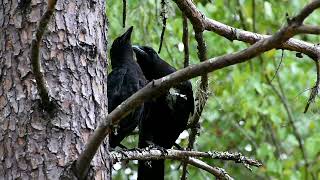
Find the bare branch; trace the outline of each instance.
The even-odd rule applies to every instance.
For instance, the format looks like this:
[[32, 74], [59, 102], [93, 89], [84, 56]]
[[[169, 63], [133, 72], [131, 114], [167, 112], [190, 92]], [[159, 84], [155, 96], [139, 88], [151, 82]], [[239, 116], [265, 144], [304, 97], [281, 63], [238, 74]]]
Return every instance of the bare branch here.
[[320, 33], [320, 27], [318, 26], [306, 25], [305, 25], [298, 27], [297, 30], [300, 34], [312, 34], [319, 35]]
[[[189, 19], [193, 19], [193, 21], [197, 26], [209, 31], [212, 31], [230, 40], [237, 40], [251, 44], [253, 44], [262, 39], [271, 37], [267, 35], [263, 35], [235, 28], [224, 24], [209, 18], [202, 14], [196, 7], [191, 0], [174, 0], [181, 10], [187, 15]], [[278, 44], [276, 48], [284, 49], [292, 51], [300, 52], [307, 55], [313, 59], [320, 55], [319, 54], [320, 48], [310, 43], [303, 41], [294, 39], [290, 39], [290, 40], [282, 44]], [[312, 11], [315, 9], [309, 7], [316, 7], [320, 1], [314, 1], [307, 6], [299, 14], [300, 18], [296, 18], [297, 19], [304, 17], [306, 12]], [[300, 20], [297, 24], [301, 24]], [[303, 16], [300, 14], [304, 14]], [[291, 18], [294, 20], [295, 18]], [[299, 33], [301, 32], [296, 32]]]
[[211, 166], [200, 160], [194, 158], [207, 158], [223, 160], [230, 160], [236, 163], [241, 163], [248, 167], [249, 165], [257, 167], [261, 167], [263, 165], [258, 161], [244, 156], [240, 153], [220, 152], [215, 151], [213, 152], [183, 151], [170, 149], [166, 150], [167, 152], [163, 154], [162, 150], [156, 149], [145, 149], [138, 149], [118, 152], [116, 151], [109, 152], [113, 163], [125, 160], [151, 160], [168, 159], [179, 160], [185, 163], [190, 164], [194, 166], [202, 169], [212, 174], [219, 179], [233, 179], [228, 175], [224, 169], [217, 167]]
[[281, 55], [281, 56], [279, 64], [276, 69], [275, 73], [270, 81], [270, 84], [278, 74], [280, 68], [283, 60], [284, 54], [284, 50], [282, 50]]
[[[189, 54], [189, 48], [188, 25], [188, 20], [186, 15], [185, 17], [184, 13], [182, 16], [183, 20], [183, 35], [182, 39], [184, 46], [184, 67], [188, 67], [190, 63]], [[186, 180], [187, 170], [187, 163], [185, 162], [184, 161], [182, 171], [181, 180]]]
[[314, 0], [312, 1], [299, 12], [299, 14], [291, 19], [291, 22], [293, 22], [297, 23], [297, 25], [301, 26], [306, 18], [316, 9], [319, 8], [320, 0]]
[[256, 4], [255, 0], [252, 0], [252, 12], [253, 10], [252, 15], [252, 30], [255, 34], [256, 30]]
[[119, 151], [114, 151], [110, 152], [110, 156], [113, 161], [113, 163], [125, 160], [154, 160], [167, 159], [182, 160], [186, 158], [187, 157], [202, 158], [206, 158], [222, 160], [226, 160], [233, 161], [236, 163], [241, 163], [245, 165], [248, 165], [258, 167], [262, 166], [262, 164], [258, 161], [244, 156], [240, 153], [222, 152], [214, 151], [210, 152], [190, 151], [186, 151], [171, 149], [167, 149], [165, 154], [164, 152], [163, 154], [163, 150], [155, 148], [149, 149], [150, 148], [147, 148], [143, 149], [134, 149], [125, 151], [117, 152]]
[[[105, 121], [100, 124], [88, 141], [83, 152], [80, 155], [76, 163], [76, 172], [78, 172], [78, 177], [84, 177], [89, 167], [91, 161], [96, 152], [103, 141], [110, 131], [110, 127], [116, 124], [129, 113], [141, 104], [146, 100], [157, 97], [174, 85], [197, 76], [203, 75], [232, 65], [245, 62], [252, 58], [272, 49], [289, 40], [293, 36], [298, 33], [296, 29], [299, 25], [300, 21], [295, 22], [293, 17], [293, 21], [286, 26], [282, 28], [274, 35], [257, 42], [248, 48], [239, 52], [209, 59], [196, 65], [188, 66], [188, 67], [177, 71], [169, 75], [151, 82], [123, 102], [108, 115]], [[305, 12], [305, 9], [310, 9], [306, 12], [312, 11], [320, 6], [320, 1], [315, 1], [317, 6], [310, 6], [311, 3], [304, 8], [301, 12]], [[187, 9], [185, 13], [189, 13]], [[300, 13], [297, 17], [301, 17]], [[188, 0], [184, 1], [187, 2], [191, 2]], [[179, 0], [180, 3], [183, 0]]]
[[[201, 80], [200, 87], [198, 91], [196, 97], [197, 95], [196, 99], [198, 99], [198, 103], [196, 109], [196, 111], [190, 121], [189, 124], [192, 128], [193, 125], [195, 127], [197, 123], [198, 123], [205, 105], [208, 98], [207, 92], [208, 84], [208, 78], [207, 74], [203, 75], [202, 74]], [[207, 53], [206, 46], [205, 42], [203, 38], [203, 32], [197, 32], [196, 30], [195, 34], [195, 38], [198, 44], [197, 49], [198, 47], [198, 57], [200, 60], [200, 62], [203, 62], [207, 60]]]
[[38, 27], [37, 27], [35, 36], [32, 40], [31, 47], [31, 62], [33, 73], [35, 77], [38, 92], [41, 99], [41, 102], [43, 106], [43, 109], [50, 113], [55, 109], [55, 105], [51, 101], [49, 95], [49, 91], [46, 85], [46, 81], [44, 75], [41, 71], [41, 61], [39, 55], [40, 57], [40, 44], [42, 40], [43, 35], [52, 16], [54, 12], [56, 1], [57, 0], [48, 0], [48, 6], [46, 11], [42, 17], [41, 18]]
[[211, 166], [198, 159], [192, 158], [187, 158], [189, 159], [185, 160], [187, 163], [204, 170], [214, 175], [217, 179], [218, 180], [233, 180], [233, 179], [224, 169], [217, 167]]
[[164, 38], [164, 34], [166, 29], [167, 17], [168, 16], [167, 13], [167, 0], [161, 0], [161, 11], [160, 15], [162, 19], [162, 30], [160, 38], [160, 43], [158, 53], [162, 52], [161, 51], [162, 46]]
[[123, 15], [123, 28], [125, 28], [126, 22], [126, 11], [127, 1], [125, 0], [123, 0], [123, 9], [122, 13]]
[[184, 47], [184, 67], [190, 66], [189, 65], [190, 62], [189, 57], [189, 44], [188, 27], [188, 20], [186, 16], [184, 15], [182, 15], [183, 21], [183, 35], [182, 40]]

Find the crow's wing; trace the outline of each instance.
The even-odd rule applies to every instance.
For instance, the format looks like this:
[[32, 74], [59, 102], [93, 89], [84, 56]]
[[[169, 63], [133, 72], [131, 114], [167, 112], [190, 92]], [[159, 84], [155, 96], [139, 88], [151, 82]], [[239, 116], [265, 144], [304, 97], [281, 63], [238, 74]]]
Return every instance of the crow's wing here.
[[125, 68], [118, 68], [114, 70], [108, 75], [107, 85], [108, 89], [107, 88], [108, 104], [108, 111], [110, 112], [116, 108], [123, 100], [124, 99], [122, 96], [122, 89], [125, 85], [124, 84], [124, 80], [127, 73], [127, 69]]

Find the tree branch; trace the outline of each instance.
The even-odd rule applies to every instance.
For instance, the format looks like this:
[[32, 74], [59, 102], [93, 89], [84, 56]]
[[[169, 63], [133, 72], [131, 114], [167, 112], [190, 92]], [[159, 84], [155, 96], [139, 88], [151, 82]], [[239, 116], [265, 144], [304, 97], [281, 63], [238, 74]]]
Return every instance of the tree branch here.
[[[190, 20], [193, 19], [193, 22], [203, 29], [208, 31], [212, 31], [230, 40], [237, 40], [251, 44], [255, 43], [262, 39], [269, 38], [269, 35], [263, 35], [235, 28], [224, 24], [209, 18], [202, 14], [196, 7], [191, 0], [174, 0], [174, 1]], [[303, 41], [295, 39], [290, 39], [285, 43], [279, 44], [274, 48], [279, 48], [302, 53], [307, 55], [313, 59], [317, 58], [319, 55], [320, 48], [310, 43]], [[318, 1], [312, 1], [309, 6], [299, 13], [304, 15], [299, 15], [299, 18], [293, 18], [293, 20], [298, 21], [300, 26], [302, 24], [301, 17], [305, 17], [307, 12], [314, 9], [308, 7], [313, 7], [319, 3]], [[297, 32], [300, 33], [302, 32]]]
[[49, 95], [49, 91], [46, 85], [46, 81], [44, 75], [41, 71], [41, 61], [39, 55], [40, 57], [40, 44], [42, 40], [43, 35], [52, 16], [54, 12], [56, 3], [56, 0], [48, 0], [48, 4], [47, 9], [43, 16], [41, 18], [38, 27], [37, 27], [35, 36], [32, 40], [31, 47], [31, 62], [33, 73], [35, 77], [36, 82], [37, 86], [37, 90], [38, 90], [42, 105], [43, 105], [43, 109], [50, 113], [54, 110], [56, 106], [55, 105], [50, 99]]
[[158, 53], [162, 52], [161, 51], [162, 46], [164, 38], [164, 34], [166, 29], [167, 17], [168, 19], [167, 10], [167, 0], [161, 0], [161, 11], [160, 15], [162, 19], [162, 31], [160, 37], [160, 43]]
[[189, 159], [185, 160], [187, 163], [204, 170], [214, 175], [217, 179], [218, 180], [233, 180], [233, 179], [224, 169], [217, 167], [211, 166], [202, 161], [198, 159], [192, 158], [187, 158]]
[[[272, 49], [289, 40], [293, 36], [297, 34], [296, 28], [302, 23], [303, 18], [297, 18], [298, 20], [294, 19], [286, 26], [282, 28], [274, 35], [264, 39], [262, 39], [246, 49], [236, 53], [217, 57], [215, 58], [209, 59], [196, 65], [189, 66], [169, 75], [151, 82], [123, 102], [109, 114], [105, 120], [97, 128], [89, 139], [84, 150], [80, 155], [76, 163], [76, 170], [75, 172], [79, 178], [83, 178], [86, 174], [90, 165], [92, 159], [101, 144], [110, 131], [110, 127], [118, 123], [123, 118], [146, 100], [157, 97], [174, 85], [197, 76], [203, 75], [232, 65], [245, 62], [254, 57], [264, 52]], [[315, 9], [320, 7], [320, 0], [311, 2], [295, 17], [302, 17], [301, 13], [312, 13]], [[189, 13], [187, 9], [185, 13]], [[189, 0], [185, 1], [189, 3]]]
[[258, 161], [244, 156], [240, 153], [220, 152], [215, 151], [213, 152], [185, 151], [183, 151], [170, 149], [166, 150], [166, 154], [161, 150], [153, 148], [154, 149], [145, 148], [147, 149], [137, 149], [125, 151], [117, 152], [119, 151], [114, 151], [110, 152], [110, 157], [113, 163], [118, 162], [125, 160], [153, 160], [166, 159], [179, 160], [185, 163], [190, 164], [194, 166], [202, 169], [212, 174], [219, 179], [234, 179], [228, 175], [224, 169], [217, 167], [211, 166], [200, 160], [195, 158], [208, 158], [213, 159], [228, 160], [233, 161], [236, 163], [241, 163], [248, 167], [249, 165], [257, 167], [261, 167], [263, 165]]
[[300, 33], [308, 34], [312, 34], [319, 35], [320, 33], [320, 28], [319, 26], [305, 25], [304, 25], [299, 27], [298, 26], [297, 31]]
[[124, 151], [114, 151], [110, 152], [110, 156], [112, 160], [113, 163], [125, 160], [157, 160], [164, 159], [183, 160], [187, 157], [202, 158], [206, 158], [222, 160], [226, 160], [233, 161], [236, 163], [241, 163], [245, 165], [245, 166], [249, 165], [250, 166], [261, 167], [262, 165], [259, 161], [244, 156], [240, 153], [236, 152], [237, 153], [213, 151], [211, 152], [189, 151], [171, 149], [167, 149], [165, 153], [163, 153], [163, 150], [155, 148], [149, 149], [151, 148], [145, 148], [143, 149], [135, 149]]
[[126, 16], [127, 12], [126, 14], [127, 1], [125, 0], [122, 1], [123, 5], [122, 14], [123, 15], [122, 19], [123, 23], [122, 27], [123, 26], [124, 29], [126, 25]]
[[183, 14], [182, 16], [183, 20], [183, 35], [182, 40], [184, 47], [184, 67], [185, 67], [189, 66], [190, 62], [189, 57], [189, 43], [188, 26], [188, 21], [187, 17]]
[[[183, 34], [182, 41], [184, 45], [184, 67], [188, 67], [190, 63], [189, 54], [189, 50], [188, 27], [188, 20], [186, 16], [185, 16], [182, 11], [183, 25]], [[187, 170], [187, 164], [185, 161], [183, 164], [182, 171], [181, 180], [186, 180]]]

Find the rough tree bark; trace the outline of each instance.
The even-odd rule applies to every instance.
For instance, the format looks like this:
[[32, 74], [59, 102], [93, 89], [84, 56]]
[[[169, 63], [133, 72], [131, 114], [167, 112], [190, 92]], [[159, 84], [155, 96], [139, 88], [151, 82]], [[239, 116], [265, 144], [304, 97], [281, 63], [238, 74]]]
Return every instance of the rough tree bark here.
[[[90, 134], [101, 120], [106, 118], [107, 112], [106, 80], [107, 76], [106, 46], [107, 42], [106, 36], [107, 30], [105, 12], [105, 0], [86, 0], [64, 1], [58, 0], [55, 12], [44, 35], [41, 45], [40, 58], [43, 72], [45, 76], [50, 96], [59, 106], [54, 116], [49, 116], [41, 107], [35, 81], [30, 62], [30, 45], [39, 20], [46, 8], [46, 1], [32, 0], [1, 0], [0, 5], [0, 142], [0, 179], [58, 179], [66, 165], [76, 159], [87, 141]], [[106, 147], [101, 146], [92, 163], [96, 179], [110, 179], [110, 166]]]

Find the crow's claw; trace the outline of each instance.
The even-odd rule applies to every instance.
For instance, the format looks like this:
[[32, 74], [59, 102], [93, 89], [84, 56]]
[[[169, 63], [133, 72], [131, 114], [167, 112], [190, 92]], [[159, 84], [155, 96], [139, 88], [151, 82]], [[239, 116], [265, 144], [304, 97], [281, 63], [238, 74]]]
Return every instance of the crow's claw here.
[[167, 149], [158, 145], [152, 144], [154, 145], [150, 145], [149, 148], [152, 149], [153, 149], [153, 148], [158, 150], [161, 151], [162, 156], [163, 155], [167, 155], [168, 153]]

